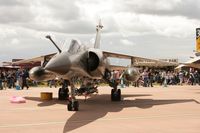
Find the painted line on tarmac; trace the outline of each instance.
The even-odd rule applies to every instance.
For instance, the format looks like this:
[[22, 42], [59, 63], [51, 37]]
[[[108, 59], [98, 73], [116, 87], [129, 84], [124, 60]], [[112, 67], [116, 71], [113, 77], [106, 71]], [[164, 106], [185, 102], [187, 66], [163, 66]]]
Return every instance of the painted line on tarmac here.
[[56, 122], [47, 122], [37, 123], [33, 123], [27, 124], [29, 123], [25, 124], [18, 124], [4, 125], [0, 126], [0, 128], [5, 128], [18, 127], [22, 127], [35, 126], [48, 125], [60, 124], [64, 124], [66, 122], [62, 121], [58, 122], [60, 121]]
[[32, 123], [16, 124], [0, 125], [0, 128], [8, 128], [23, 127], [36, 126], [49, 125], [66, 124], [64, 123], [69, 122], [71, 124], [75, 123], [90, 122], [94, 122], [92, 121], [99, 122], [111, 121], [124, 120], [132, 120], [136, 119], [134, 120], [147, 119], [158, 118], [162, 118], [179, 117], [187, 117], [192, 116], [197, 119], [199, 119], [200, 117], [198, 114], [185, 114], [177, 115], [174, 114], [170, 115], [162, 115], [146, 116], [130, 117], [113, 118], [102, 118], [95, 120], [92, 119], [82, 120], [65, 121], [61, 121], [47, 122]]
[[61, 109], [66, 110], [66, 108], [60, 107], [47, 107], [49, 108], [45, 107], [27, 107], [25, 108], [16, 108], [12, 109], [14, 108], [6, 109], [0, 109], [0, 111], [17, 111], [21, 110], [19, 111], [24, 110], [32, 111], [39, 110], [58, 110], [56, 109], [63, 110]]

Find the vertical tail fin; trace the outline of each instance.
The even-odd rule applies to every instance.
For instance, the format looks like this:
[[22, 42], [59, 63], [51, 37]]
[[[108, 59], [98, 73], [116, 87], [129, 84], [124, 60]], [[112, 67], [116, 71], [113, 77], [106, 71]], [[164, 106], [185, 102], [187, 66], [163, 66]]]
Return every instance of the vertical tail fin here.
[[200, 28], [196, 28], [196, 52], [199, 53], [200, 51]]
[[101, 20], [99, 20], [99, 24], [96, 26], [96, 30], [97, 34], [96, 32], [96, 37], [94, 45], [94, 48], [100, 48], [100, 42], [101, 34], [101, 30], [103, 27], [101, 23]]

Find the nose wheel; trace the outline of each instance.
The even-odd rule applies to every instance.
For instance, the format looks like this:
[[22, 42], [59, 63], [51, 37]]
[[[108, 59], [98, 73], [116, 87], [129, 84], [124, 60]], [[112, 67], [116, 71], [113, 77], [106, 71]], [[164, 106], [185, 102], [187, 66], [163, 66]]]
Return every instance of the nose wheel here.
[[71, 88], [70, 86], [71, 90], [71, 97], [70, 97], [67, 105], [68, 111], [78, 111], [79, 109], [79, 103], [76, 99], [75, 97], [76, 93], [76, 89], [73, 83], [71, 83]]
[[73, 101], [69, 101], [68, 106], [67, 104], [68, 111], [78, 111], [79, 109], [79, 103], [80, 102], [76, 101], [71, 102]]
[[112, 89], [111, 92], [111, 101], [121, 101], [121, 89]]

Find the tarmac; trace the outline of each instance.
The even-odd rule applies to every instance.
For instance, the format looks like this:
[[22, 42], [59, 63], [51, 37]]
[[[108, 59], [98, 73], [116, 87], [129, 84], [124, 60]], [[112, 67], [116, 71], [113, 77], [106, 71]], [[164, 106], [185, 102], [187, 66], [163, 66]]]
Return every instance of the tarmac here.
[[[123, 100], [119, 102], [110, 102], [110, 96], [111, 88], [107, 86], [99, 87], [99, 94], [91, 97], [84, 101], [84, 97], [78, 97], [80, 104], [80, 111], [76, 112], [71, 112], [67, 111], [66, 101], [57, 101], [58, 88], [36, 87], [23, 90], [19, 90], [9, 89], [0, 91], [0, 133], [64, 133], [68, 132], [77, 133], [108, 133], [112, 132], [117, 133], [191, 133], [200, 133], [200, 86], [174, 86], [164, 87], [158, 86], [151, 88], [146, 88], [142, 87], [136, 88], [134, 87], [122, 88], [122, 96]], [[53, 92], [54, 99], [50, 101], [42, 101], [40, 98], [40, 92]], [[13, 96], [20, 96], [25, 97], [26, 103], [17, 104], [11, 103], [9, 99]]]

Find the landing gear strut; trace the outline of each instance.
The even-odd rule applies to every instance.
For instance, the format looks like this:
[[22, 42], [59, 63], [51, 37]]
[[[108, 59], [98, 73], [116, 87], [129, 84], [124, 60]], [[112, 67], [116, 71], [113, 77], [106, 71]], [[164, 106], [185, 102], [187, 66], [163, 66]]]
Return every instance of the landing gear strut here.
[[79, 109], [79, 103], [76, 99], [75, 97], [76, 93], [75, 90], [76, 90], [73, 84], [71, 84], [71, 99], [70, 97], [67, 107], [69, 112], [70, 111], [78, 111]]

